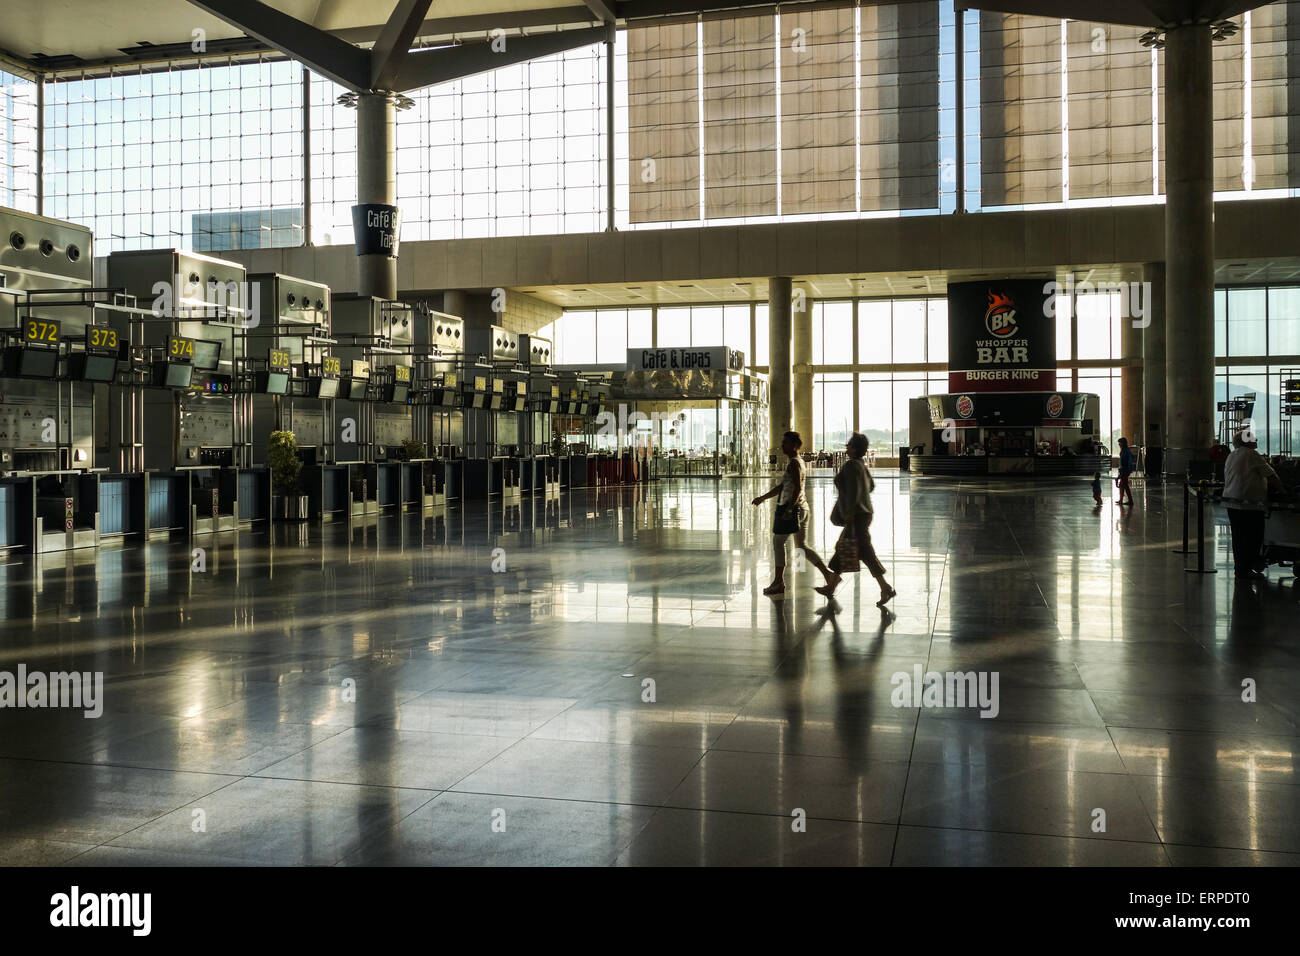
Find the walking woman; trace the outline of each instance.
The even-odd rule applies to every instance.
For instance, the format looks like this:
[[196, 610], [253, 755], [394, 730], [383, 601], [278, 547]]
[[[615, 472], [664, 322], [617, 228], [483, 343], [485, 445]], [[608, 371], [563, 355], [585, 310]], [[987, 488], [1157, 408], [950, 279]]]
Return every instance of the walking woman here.
[[823, 575], [828, 583], [840, 581], [838, 575], [833, 575], [821, 558], [805, 543], [809, 514], [805, 493], [806, 468], [799, 454], [802, 443], [801, 435], [790, 430], [784, 434], [781, 449], [789, 460], [781, 480], [767, 493], [754, 499], [752, 504], [757, 506], [769, 498], [779, 495], [773, 523], [774, 569], [773, 582], [762, 592], [767, 595], [776, 595], [785, 592], [785, 544], [790, 535], [794, 535], [796, 547], [802, 549], [807, 558]]
[[886, 570], [875, 554], [869, 534], [869, 526], [873, 517], [871, 494], [874, 489], [874, 482], [865, 460], [869, 442], [863, 434], [855, 433], [849, 439], [847, 445], [849, 457], [835, 479], [838, 497], [830, 517], [833, 524], [843, 527], [829, 566], [836, 578], [816, 590], [828, 598], [832, 597], [843, 573], [853, 573], [859, 571], [859, 561], [863, 562], [879, 585], [881, 597], [876, 605], [883, 608], [897, 593], [886, 580]]

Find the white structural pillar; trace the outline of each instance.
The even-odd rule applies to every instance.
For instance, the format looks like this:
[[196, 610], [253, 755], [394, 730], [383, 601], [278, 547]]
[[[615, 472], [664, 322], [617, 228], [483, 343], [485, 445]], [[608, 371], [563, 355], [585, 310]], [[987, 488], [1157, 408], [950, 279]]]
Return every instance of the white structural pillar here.
[[769, 454], [779, 451], [782, 434], [793, 426], [792, 333], [792, 280], [788, 277], [769, 278], [769, 415], [770, 429]]
[[793, 429], [801, 434], [806, 452], [814, 450], [813, 383], [812, 365], [813, 359], [813, 346], [812, 323], [813, 301], [805, 285], [800, 283], [792, 286], [792, 335]]
[[[395, 154], [396, 99], [393, 95], [383, 92], [364, 92], [357, 97], [357, 187], [359, 204], [375, 203], [396, 206]], [[358, 256], [358, 291], [363, 294], [392, 300], [397, 298], [396, 258], [385, 254], [368, 254]]]
[[1165, 211], [1166, 303], [1171, 322], [1166, 339], [1166, 472], [1183, 475], [1189, 461], [1205, 459], [1214, 439], [1214, 264], [1212, 38], [1208, 22], [1175, 26], [1166, 31], [1166, 149], [1167, 194]]

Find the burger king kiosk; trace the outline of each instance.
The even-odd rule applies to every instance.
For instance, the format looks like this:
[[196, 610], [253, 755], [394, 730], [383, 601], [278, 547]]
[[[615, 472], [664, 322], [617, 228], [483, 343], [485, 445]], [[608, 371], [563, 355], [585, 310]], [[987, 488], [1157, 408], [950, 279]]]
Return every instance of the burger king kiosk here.
[[1109, 458], [1099, 454], [1098, 427], [1100, 400], [1096, 394], [1057, 391], [1056, 357], [1055, 280], [1050, 278], [1020, 279], [951, 283], [948, 289], [949, 341], [949, 392], [910, 400], [911, 471], [918, 474], [1059, 475], [1090, 475], [1099, 470], [1109, 471]]

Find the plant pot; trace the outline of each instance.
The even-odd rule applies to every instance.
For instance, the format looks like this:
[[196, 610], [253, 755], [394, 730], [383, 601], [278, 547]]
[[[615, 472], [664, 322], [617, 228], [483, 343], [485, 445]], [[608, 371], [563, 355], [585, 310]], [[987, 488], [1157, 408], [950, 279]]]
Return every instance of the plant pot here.
[[286, 516], [286, 498], [282, 495], [272, 495], [272, 518], [277, 521], [284, 520]]
[[305, 495], [294, 495], [286, 498], [286, 512], [285, 516], [287, 520], [301, 521], [309, 519], [309, 497]]

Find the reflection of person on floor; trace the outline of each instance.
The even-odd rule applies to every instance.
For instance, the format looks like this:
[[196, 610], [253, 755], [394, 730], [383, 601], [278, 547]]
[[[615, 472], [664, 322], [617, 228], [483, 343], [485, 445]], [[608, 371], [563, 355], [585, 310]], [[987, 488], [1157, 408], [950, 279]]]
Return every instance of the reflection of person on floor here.
[[875, 554], [869, 533], [873, 512], [871, 493], [874, 489], [874, 481], [864, 460], [869, 443], [865, 435], [855, 434], [848, 439], [847, 448], [849, 457], [835, 478], [838, 498], [831, 516], [832, 523], [843, 527], [829, 566], [835, 577], [816, 590], [831, 599], [843, 573], [856, 573], [862, 561], [879, 584], [881, 596], [877, 605], [882, 607], [898, 593], [885, 580], [886, 570]]
[[799, 453], [803, 441], [797, 432], [788, 431], [783, 436], [781, 449], [788, 459], [788, 463], [780, 481], [767, 493], [753, 499], [753, 505], [757, 506], [767, 499], [779, 495], [773, 523], [774, 571], [773, 580], [763, 593], [771, 596], [785, 592], [785, 555], [787, 539], [793, 534], [796, 547], [802, 550], [811, 564], [819, 570], [828, 583], [835, 577], [815, 551], [806, 544], [806, 536], [809, 514], [805, 492], [806, 466]]
[[1238, 580], [1248, 580], [1253, 577], [1264, 577], [1265, 563], [1262, 554], [1265, 526], [1265, 511], [1269, 487], [1280, 493], [1282, 485], [1275, 471], [1256, 450], [1256, 443], [1248, 433], [1243, 431], [1233, 436], [1233, 450], [1225, 461], [1223, 498], [1227, 500], [1227, 508], [1231, 530], [1235, 575]]

